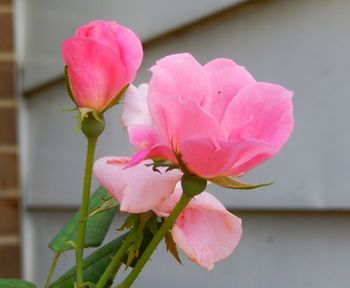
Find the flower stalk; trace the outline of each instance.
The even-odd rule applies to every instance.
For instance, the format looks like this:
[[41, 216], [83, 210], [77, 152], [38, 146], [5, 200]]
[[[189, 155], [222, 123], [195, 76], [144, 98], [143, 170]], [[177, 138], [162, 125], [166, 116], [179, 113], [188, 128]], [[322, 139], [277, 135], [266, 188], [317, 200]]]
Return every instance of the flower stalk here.
[[50, 267], [50, 268], [44, 288], [49, 288], [51, 283], [52, 279], [56, 266], [61, 254], [61, 252], [57, 253], [56, 253], [52, 261], [52, 263]]
[[112, 283], [122, 264], [122, 260], [129, 248], [132, 244], [135, 238], [134, 231], [132, 230], [126, 238], [116, 254], [112, 259], [111, 262], [99, 280], [96, 285], [96, 288], [105, 288], [108, 283]]
[[87, 138], [87, 148], [85, 170], [83, 188], [82, 199], [80, 211], [78, 231], [76, 246], [76, 287], [81, 288], [84, 282], [83, 275], [83, 263], [84, 249], [86, 229], [86, 225], [88, 217], [89, 197], [90, 196], [92, 172], [95, 152], [97, 140], [100, 134], [103, 132], [105, 124], [101, 119], [96, 119], [90, 112], [82, 121], [81, 125], [81, 129]]

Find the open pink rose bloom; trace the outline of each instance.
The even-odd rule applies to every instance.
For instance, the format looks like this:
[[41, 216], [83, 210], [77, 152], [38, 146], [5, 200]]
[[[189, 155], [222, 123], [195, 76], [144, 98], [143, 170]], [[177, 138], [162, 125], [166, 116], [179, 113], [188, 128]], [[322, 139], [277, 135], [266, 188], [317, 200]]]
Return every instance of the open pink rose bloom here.
[[138, 37], [129, 29], [112, 21], [93, 21], [77, 29], [75, 36], [66, 39], [62, 45], [62, 53], [65, 64], [66, 64], [73, 96], [75, 102], [79, 108], [88, 108], [100, 112], [110, 104], [124, 86], [130, 83], [135, 79], [136, 73], [141, 63], [143, 55], [142, 45]]
[[140, 88], [130, 87], [126, 93], [124, 109], [122, 120], [128, 130], [130, 142], [137, 148], [138, 152], [133, 158], [130, 165], [138, 163], [144, 159], [151, 158], [160, 158], [177, 162], [175, 153], [181, 158], [191, 172], [201, 177], [209, 179], [218, 176], [239, 176], [267, 160], [277, 153], [288, 139], [293, 129], [292, 98], [292, 92], [279, 85], [269, 83], [257, 82], [245, 68], [228, 59], [216, 59], [202, 66], [189, 54], [185, 53], [168, 56], [158, 61], [156, 65], [151, 68], [152, 76], [148, 87], [144, 84]]
[[[215, 262], [224, 259], [230, 255], [239, 243], [242, 233], [241, 220], [227, 211], [223, 205], [213, 196], [207, 192], [203, 192], [192, 199], [185, 209], [180, 215], [175, 224], [172, 230], [172, 235], [175, 242], [179, 248], [183, 250], [190, 259], [196, 263], [210, 270], [214, 267]], [[167, 217], [170, 213], [180, 198], [182, 191], [178, 187], [176, 190], [176, 184], [180, 179], [182, 175], [178, 170], [166, 172], [162, 169], [160, 173], [152, 171], [152, 168], [145, 165], [150, 162], [143, 162], [127, 169], [125, 169], [130, 159], [126, 157], [105, 157], [96, 161], [94, 168], [94, 174], [107, 191], [120, 202], [121, 211], [132, 213], [137, 213], [146, 212], [152, 210], [158, 215], [162, 217]]]
[[[138, 88], [131, 85], [126, 92], [122, 120], [128, 131], [130, 141], [138, 151], [132, 158], [120, 157], [107, 157], [100, 159], [95, 163], [94, 172], [97, 178], [110, 194], [119, 201], [121, 211], [132, 213], [140, 213], [152, 210], [160, 217], [168, 217], [183, 193], [177, 184], [182, 176], [182, 172], [190, 173], [209, 180], [219, 176], [240, 176], [275, 155], [289, 138], [293, 128], [293, 117], [292, 92], [279, 85], [268, 83], [257, 82], [245, 69], [229, 59], [216, 59], [202, 66], [188, 53], [168, 56], [160, 60], [151, 68], [152, 76], [149, 85], [143, 84]], [[206, 268], [211, 270], [216, 262], [229, 256], [238, 245], [242, 233], [241, 220], [232, 214], [213, 196], [205, 191], [192, 199], [176, 220], [171, 232], [176, 245], [193, 261]], [[150, 166], [152, 158], [163, 159], [186, 167], [185, 172], [178, 169], [168, 171], [161, 167], [157, 173]]]

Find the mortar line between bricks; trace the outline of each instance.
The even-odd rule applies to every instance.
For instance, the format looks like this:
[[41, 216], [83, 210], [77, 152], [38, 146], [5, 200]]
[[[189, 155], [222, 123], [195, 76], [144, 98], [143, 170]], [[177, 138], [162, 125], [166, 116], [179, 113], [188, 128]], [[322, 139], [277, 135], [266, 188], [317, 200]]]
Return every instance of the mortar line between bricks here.
[[0, 52], [0, 61], [3, 62], [13, 62], [15, 59], [15, 53], [13, 52]]
[[18, 200], [20, 197], [19, 191], [21, 191], [17, 188], [13, 188], [9, 189], [9, 188], [4, 189], [0, 188], [0, 201], [3, 200]]
[[3, 154], [17, 154], [18, 152], [18, 145], [14, 144], [0, 144], [0, 153]]
[[17, 101], [14, 99], [9, 99], [11, 100], [6, 99], [6, 100], [1, 99], [0, 102], [0, 109], [7, 108], [13, 108], [17, 107]]
[[0, 13], [2, 14], [6, 14], [11, 13], [13, 12], [13, 8], [11, 4], [3, 4], [1, 5], [0, 3]]
[[0, 246], [4, 246], [15, 245], [13, 244], [18, 245], [20, 243], [20, 239], [18, 235], [14, 234], [0, 234]]

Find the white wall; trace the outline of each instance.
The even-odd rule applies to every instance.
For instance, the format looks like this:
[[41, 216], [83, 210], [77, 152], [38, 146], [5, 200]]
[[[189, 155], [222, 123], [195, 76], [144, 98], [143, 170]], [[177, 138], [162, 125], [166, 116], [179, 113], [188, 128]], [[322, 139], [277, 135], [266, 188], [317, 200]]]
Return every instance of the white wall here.
[[[146, 47], [144, 62], [138, 82], [149, 80], [149, 73], [145, 71], [160, 57], [175, 52], [190, 51], [203, 63], [216, 57], [229, 57], [248, 68], [258, 80], [280, 83], [295, 91], [295, 131], [290, 141], [277, 157], [247, 177], [252, 182], [277, 181], [272, 187], [250, 191], [233, 191], [211, 188], [231, 209], [276, 209], [333, 210], [350, 208], [350, 185], [348, 180], [350, 173], [350, 133], [348, 116], [350, 104], [349, 58], [350, 44], [349, 30], [350, 24], [350, 1], [345, 0], [331, 1], [315, 0], [277, 1], [260, 1], [226, 13], [176, 34], [156, 41]], [[275, 287], [313, 287], [317, 288], [344, 287], [349, 283], [348, 268], [350, 234], [349, 229], [350, 219], [348, 213], [332, 216], [322, 211], [323, 216], [312, 214], [291, 215], [277, 212], [274, 214], [242, 214], [245, 232], [241, 245], [235, 254], [211, 273], [204, 272], [195, 266], [186, 263], [185, 268], [178, 267], [164, 254], [158, 254], [147, 269], [137, 287], [195, 287]], [[84, 156], [83, 139], [74, 129], [73, 115], [59, 110], [72, 106], [62, 85], [58, 85], [27, 100], [29, 142], [28, 163], [28, 176], [25, 180], [25, 189], [29, 214], [38, 240], [32, 243], [34, 251], [41, 251], [36, 260], [37, 266], [31, 276], [38, 281], [46, 274], [48, 251], [44, 247], [47, 241], [66, 219], [70, 212], [51, 212], [47, 207], [59, 206], [63, 208], [74, 207], [79, 203]], [[98, 155], [131, 154], [131, 148], [127, 145], [126, 133], [121, 129], [118, 109], [107, 113], [108, 127], [98, 148]], [[154, 281], [154, 273], [167, 266], [159, 281]]]

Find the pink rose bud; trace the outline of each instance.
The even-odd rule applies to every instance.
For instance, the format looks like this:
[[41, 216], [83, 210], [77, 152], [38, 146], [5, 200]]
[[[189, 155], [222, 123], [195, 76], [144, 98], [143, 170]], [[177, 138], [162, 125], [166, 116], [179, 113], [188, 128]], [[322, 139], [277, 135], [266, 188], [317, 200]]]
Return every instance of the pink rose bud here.
[[135, 79], [136, 73], [142, 61], [143, 53], [141, 42], [134, 32], [127, 28], [112, 21], [93, 21], [77, 29], [75, 36], [67, 38], [62, 45], [62, 53], [65, 65], [66, 63], [70, 87], [73, 100], [79, 108], [87, 108], [99, 112], [103, 112], [117, 102], [122, 93], [124, 88]]
[[148, 158], [162, 158], [176, 163], [180, 155], [182, 161], [192, 173], [204, 178], [209, 179], [220, 176], [240, 176], [275, 155], [287, 141], [293, 129], [293, 115], [292, 92], [280, 85], [256, 81], [246, 69], [229, 59], [219, 58], [209, 62], [203, 66], [197, 62], [192, 55], [186, 53], [167, 56], [158, 61], [151, 69], [153, 75], [148, 86], [142, 85], [139, 89], [133, 86], [129, 88], [126, 94], [122, 121], [128, 130], [130, 142], [139, 150], [130, 162], [130, 166]]

